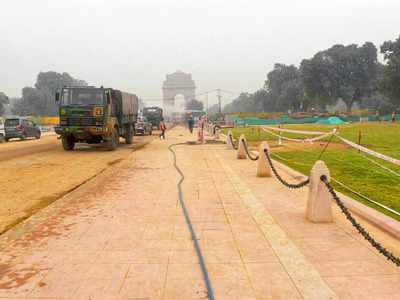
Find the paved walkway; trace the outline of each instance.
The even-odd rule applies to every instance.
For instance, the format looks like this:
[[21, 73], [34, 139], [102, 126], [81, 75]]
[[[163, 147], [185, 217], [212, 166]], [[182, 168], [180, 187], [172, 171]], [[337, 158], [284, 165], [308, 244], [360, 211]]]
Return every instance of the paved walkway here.
[[[146, 299], [207, 299], [207, 292], [194, 246], [178, 200], [176, 184], [179, 177], [172, 165], [172, 155], [167, 149], [169, 144], [195, 139], [181, 128], [175, 128], [167, 132], [167, 141], [156, 140], [140, 151], [134, 152], [131, 160], [106, 173], [71, 199], [60, 201], [42, 213], [31, 226], [8, 235], [15, 239], [0, 251], [0, 299], [105, 299], [109, 300]], [[290, 191], [274, 178], [255, 178], [255, 163], [248, 160], [236, 160], [234, 152], [219, 144], [199, 145], [176, 146], [178, 162], [186, 177], [183, 187], [184, 198], [205, 259], [216, 299], [258, 300], [281, 299], [399, 299], [400, 270], [388, 262], [360, 238], [335, 208], [334, 214], [335, 222], [330, 224], [312, 224], [304, 219], [306, 187], [299, 191]], [[375, 228], [369, 227], [375, 235], [390, 244], [389, 248], [400, 248], [398, 243]]]

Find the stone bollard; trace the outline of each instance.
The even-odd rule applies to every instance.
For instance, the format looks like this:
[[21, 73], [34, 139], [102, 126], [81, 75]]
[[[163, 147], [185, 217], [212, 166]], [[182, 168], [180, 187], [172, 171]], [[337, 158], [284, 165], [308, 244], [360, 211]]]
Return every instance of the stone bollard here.
[[243, 141], [243, 139], [246, 143], [246, 140], [244, 134], [241, 134], [239, 139], [238, 143], [237, 158], [240, 159], [246, 159], [247, 157], [247, 155], [244, 148]]
[[259, 158], [257, 162], [257, 177], [271, 177], [272, 175], [272, 171], [269, 163], [264, 152], [265, 149], [270, 150], [269, 147], [268, 142], [264, 141], [259, 145]]
[[309, 221], [317, 223], [328, 222], [332, 222], [332, 203], [331, 196], [324, 182], [321, 181], [320, 177], [325, 174], [329, 181], [330, 179], [329, 170], [324, 162], [319, 159], [314, 165], [310, 173], [310, 179], [308, 196], [307, 203], [306, 213], [306, 217]]
[[220, 138], [219, 133], [219, 129], [218, 126], [215, 130], [215, 139], [219, 139]]

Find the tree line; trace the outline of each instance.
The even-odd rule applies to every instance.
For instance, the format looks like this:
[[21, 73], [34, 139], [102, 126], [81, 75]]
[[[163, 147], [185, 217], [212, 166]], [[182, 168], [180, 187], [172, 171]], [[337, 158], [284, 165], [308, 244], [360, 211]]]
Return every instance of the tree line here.
[[8, 104], [9, 104], [9, 99], [7, 95], [5, 93], [1, 92], [0, 93], [0, 117], [5, 111], [5, 105]]
[[24, 87], [22, 90], [22, 97], [8, 100], [8, 98], [5, 94], [0, 92], [0, 116], [4, 113], [4, 104], [10, 104], [12, 114], [23, 116], [58, 116], [58, 106], [55, 102], [55, 94], [56, 90], [64, 86], [87, 86], [87, 83], [83, 80], [76, 79], [67, 73], [59, 73], [52, 71], [47, 72], [40, 72], [37, 77], [34, 87]]
[[267, 78], [262, 88], [253, 93], [243, 93], [231, 103], [225, 106], [223, 111], [228, 113], [249, 112], [284, 112], [288, 111], [295, 112], [315, 109], [323, 111], [330, 105], [334, 105], [341, 101], [345, 104], [346, 110], [349, 114], [354, 104], [358, 104], [360, 108], [372, 109], [384, 113], [389, 113], [400, 106], [400, 37], [393, 41], [386, 41], [380, 47], [380, 53], [383, 54], [384, 64], [380, 63], [377, 58], [378, 50], [373, 43], [367, 42], [360, 46], [353, 44], [345, 46], [339, 44], [317, 53], [311, 59], [303, 59], [299, 67], [278, 63], [274, 65], [274, 69], [267, 74]]

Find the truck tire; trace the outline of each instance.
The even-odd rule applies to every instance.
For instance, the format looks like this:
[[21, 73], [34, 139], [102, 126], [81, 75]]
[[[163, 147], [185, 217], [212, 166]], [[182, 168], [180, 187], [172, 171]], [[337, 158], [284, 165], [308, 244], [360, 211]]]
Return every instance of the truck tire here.
[[128, 125], [130, 126], [127, 126], [125, 136], [125, 140], [126, 144], [132, 144], [133, 142], [133, 136], [134, 134], [132, 126]]
[[107, 142], [107, 149], [110, 151], [114, 151], [117, 147], [119, 143], [119, 136], [118, 129], [116, 128], [114, 128], [110, 136], [110, 138]]
[[41, 137], [41, 132], [38, 132], [35, 136], [36, 139], [40, 139]]
[[62, 138], [62, 144], [65, 151], [69, 151], [73, 150], [75, 145], [75, 141], [72, 135], [64, 135]]

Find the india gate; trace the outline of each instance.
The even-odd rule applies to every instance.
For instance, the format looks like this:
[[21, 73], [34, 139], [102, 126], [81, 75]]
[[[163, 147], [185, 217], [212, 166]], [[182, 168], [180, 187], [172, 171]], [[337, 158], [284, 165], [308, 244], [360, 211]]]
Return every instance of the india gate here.
[[191, 100], [195, 98], [195, 90], [196, 88], [194, 80], [192, 78], [191, 74], [182, 72], [183, 71], [178, 71], [167, 75], [162, 87], [163, 93], [163, 101], [164, 109], [174, 107], [175, 103], [175, 97], [178, 95], [183, 95], [186, 103]]

